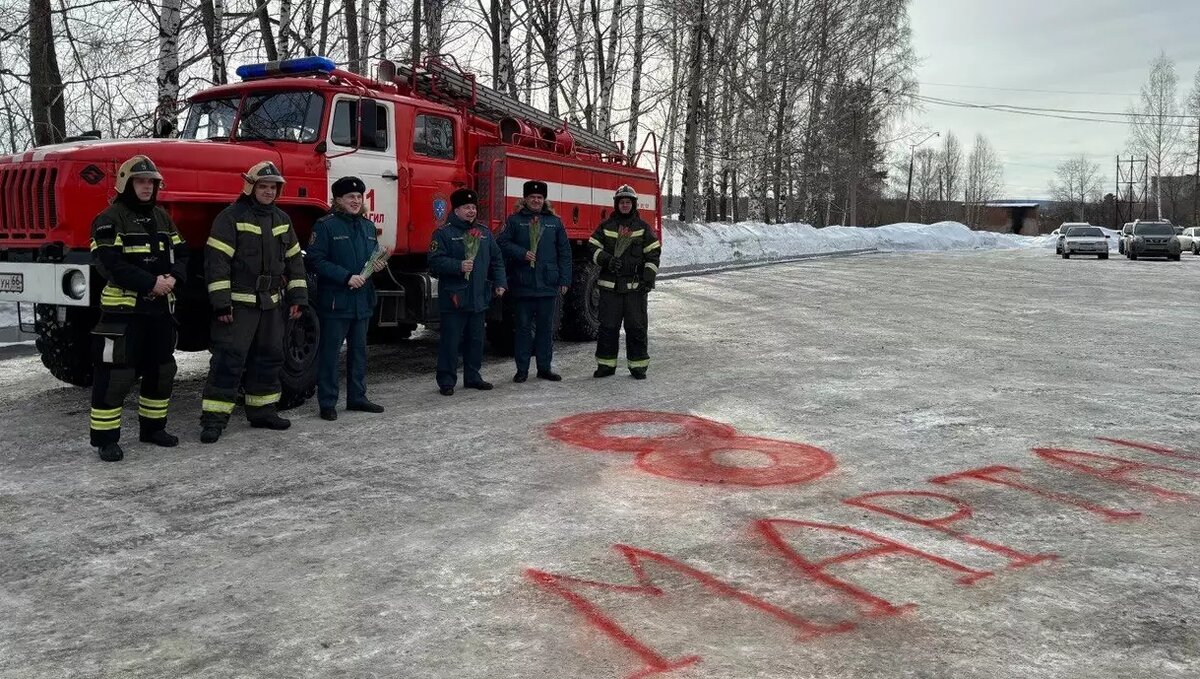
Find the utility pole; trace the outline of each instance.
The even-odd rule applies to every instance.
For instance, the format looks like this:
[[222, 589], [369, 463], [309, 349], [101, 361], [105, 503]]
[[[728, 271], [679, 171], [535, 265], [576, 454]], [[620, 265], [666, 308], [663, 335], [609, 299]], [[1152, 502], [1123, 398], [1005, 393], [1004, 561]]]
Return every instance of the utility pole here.
[[1197, 147], [1196, 170], [1193, 189], [1193, 222], [1192, 226], [1200, 226], [1200, 116], [1197, 119]]
[[915, 144], [910, 144], [910, 162], [908, 174], [904, 221], [908, 223], [910, 216], [911, 198], [915, 156], [915, 148], [935, 137], [940, 137], [940, 132], [935, 132], [923, 140]]

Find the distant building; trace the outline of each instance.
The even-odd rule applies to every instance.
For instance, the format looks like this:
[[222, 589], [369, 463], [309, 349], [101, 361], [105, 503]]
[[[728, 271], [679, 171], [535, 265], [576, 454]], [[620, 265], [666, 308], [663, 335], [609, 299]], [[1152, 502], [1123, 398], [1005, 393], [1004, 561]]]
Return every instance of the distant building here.
[[1039, 235], [1041, 231], [1039, 215], [1040, 202], [1013, 200], [1003, 200], [985, 203], [982, 218], [977, 229], [1003, 233], [1011, 233], [1025, 235]]

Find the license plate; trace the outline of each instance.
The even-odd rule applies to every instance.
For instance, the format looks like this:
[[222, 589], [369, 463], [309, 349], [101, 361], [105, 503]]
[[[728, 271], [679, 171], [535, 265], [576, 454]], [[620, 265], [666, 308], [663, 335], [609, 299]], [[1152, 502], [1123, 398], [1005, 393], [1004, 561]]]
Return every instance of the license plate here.
[[19, 294], [24, 292], [24, 287], [23, 274], [17, 273], [0, 273], [0, 293], [17, 293]]

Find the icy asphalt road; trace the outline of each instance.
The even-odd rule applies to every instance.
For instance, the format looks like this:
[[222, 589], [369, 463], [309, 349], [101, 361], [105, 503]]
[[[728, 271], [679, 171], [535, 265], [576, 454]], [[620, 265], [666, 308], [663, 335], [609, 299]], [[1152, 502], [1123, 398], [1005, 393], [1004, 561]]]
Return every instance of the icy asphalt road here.
[[[172, 451], [148, 450], [131, 436], [125, 463], [103, 465], [86, 446], [87, 394], [50, 381], [31, 356], [0, 361], [0, 647], [0, 677], [239, 678], [353, 677], [442, 678], [796, 677], [969, 679], [986, 677], [1149, 678], [1200, 676], [1200, 572], [1197, 562], [1200, 460], [1195, 442], [1199, 258], [1181, 262], [1060, 260], [1046, 253], [864, 255], [667, 281], [652, 298], [652, 378], [593, 380], [589, 345], [560, 345], [557, 364], [567, 380], [512, 385], [510, 362], [491, 359], [484, 370], [498, 390], [439, 397], [433, 384], [433, 338], [373, 351], [369, 393], [389, 410], [383, 417], [344, 412], [336, 423], [323, 422], [306, 405], [287, 434], [254, 432], [239, 422], [216, 447], [196, 442], [203, 356], [183, 356], [171, 423], [185, 444]], [[704, 435], [668, 445], [668, 425], [630, 425], [606, 431], [647, 455], [589, 450], [551, 437], [546, 427], [563, 418], [617, 408], [700, 416], [736, 430], [684, 419]], [[928, 478], [998, 465], [1021, 469], [933, 485]], [[781, 485], [704, 484], [663, 475], [720, 477]], [[601, 447], [600, 433], [581, 426], [560, 436]], [[1099, 436], [1158, 444], [1158, 451], [1095, 440]], [[916, 491], [930, 495], [861, 496], [882, 491]], [[742, 451], [698, 456], [704, 446]]]

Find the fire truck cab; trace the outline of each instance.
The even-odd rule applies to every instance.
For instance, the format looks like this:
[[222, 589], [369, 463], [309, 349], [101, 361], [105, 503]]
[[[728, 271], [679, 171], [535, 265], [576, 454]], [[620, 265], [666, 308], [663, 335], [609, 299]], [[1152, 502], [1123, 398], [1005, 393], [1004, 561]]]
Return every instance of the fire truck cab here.
[[[193, 252], [188, 283], [176, 291], [180, 350], [206, 350], [211, 316], [203, 274], [203, 247], [214, 217], [240, 193], [243, 172], [261, 160], [274, 160], [288, 180], [277, 202], [288, 213], [303, 244], [308, 242], [313, 223], [330, 209], [332, 183], [341, 176], [356, 175], [366, 182], [365, 209], [391, 255], [388, 267], [373, 277], [380, 297], [371, 326], [376, 342], [407, 338], [419, 325], [436, 326], [436, 283], [425, 265], [432, 233], [450, 215], [450, 194], [460, 187], [473, 187], [479, 195], [479, 221], [498, 233], [520, 196], [523, 182], [536, 178], [549, 183], [549, 199], [565, 225], [575, 253], [575, 280], [562, 305], [560, 336], [577, 340], [593, 340], [598, 327], [596, 270], [587, 256], [590, 232], [613, 210], [612, 194], [623, 183], [638, 190], [640, 215], [660, 233], [661, 215], [656, 147], [646, 145], [635, 155], [608, 139], [570, 125], [475, 82], [474, 76], [435, 58], [404, 67], [381, 61], [378, 80], [347, 72], [321, 56], [239, 67], [240, 82], [206, 89], [191, 97], [179, 138], [103, 140], [85, 137], [0, 158], [0, 301], [33, 304], [33, 324], [43, 362], [55, 377], [82, 387], [91, 383], [90, 332], [99, 316], [98, 296], [103, 283], [90, 265], [90, 225], [113, 198], [115, 168], [138, 152], [151, 157], [165, 178], [157, 200], [170, 213]], [[283, 382], [286, 406], [299, 404], [314, 391], [317, 326], [316, 314], [310, 310], [289, 324]], [[497, 304], [489, 316], [489, 340], [503, 351], [512, 343], [511, 316]]]

